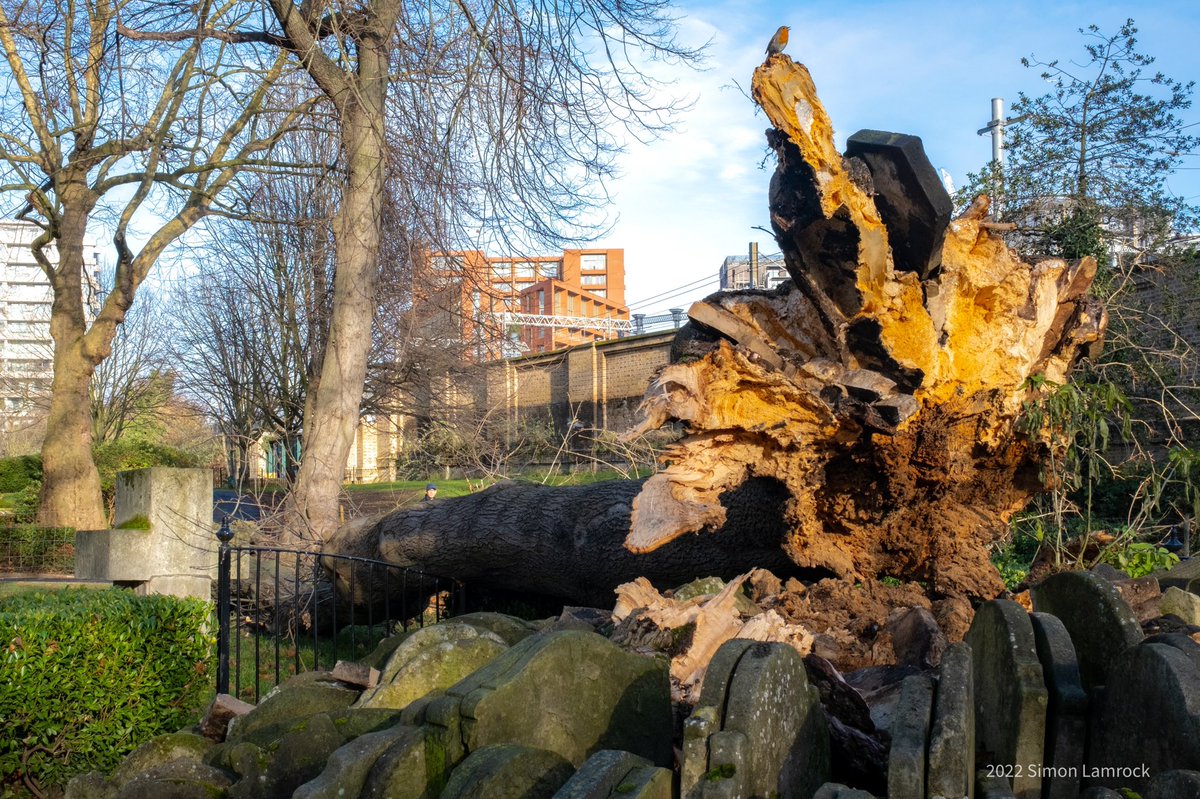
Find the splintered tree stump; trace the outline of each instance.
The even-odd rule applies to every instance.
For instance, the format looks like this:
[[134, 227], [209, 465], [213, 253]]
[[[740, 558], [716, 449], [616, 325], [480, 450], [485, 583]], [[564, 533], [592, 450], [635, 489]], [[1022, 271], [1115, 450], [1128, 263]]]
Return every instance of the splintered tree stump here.
[[1018, 434], [1015, 425], [1032, 375], [1061, 383], [1085, 345], [1098, 345], [1106, 323], [1105, 310], [1085, 294], [1096, 272], [1095, 260], [1023, 262], [988, 228], [986, 197], [952, 221], [950, 200], [916, 137], [868, 130], [851, 136], [845, 156], [834, 148], [832, 127], [806, 68], [782, 54], [770, 57], [754, 74], [751, 93], [775, 127], [766, 134], [778, 160], [770, 189], [771, 221], [792, 281], [776, 290], [717, 294], [692, 306], [686, 357], [662, 370], [647, 394], [640, 433], [678, 419], [689, 433], [665, 454], [666, 469], [649, 479], [634, 503], [628, 548], [646, 553], [690, 533], [720, 528], [726, 518], [719, 497], [749, 478], [774, 478], [787, 487], [785, 550], [793, 562], [858, 580], [886, 576], [926, 581], [935, 593], [990, 597], [1003, 589], [986, 549], [1042, 484], [1038, 472], [1044, 444]]
[[[766, 136], [778, 159], [769, 198], [772, 225], [792, 279], [775, 290], [719, 293], [693, 305], [668, 365], [653, 379], [642, 406], [643, 421], [631, 436], [681, 421], [687, 434], [663, 455], [663, 469], [643, 483], [535, 490], [518, 486], [402, 512], [338, 536], [327, 545], [487, 582], [496, 580], [565, 598], [592, 598], [640, 574], [658, 582], [780, 564], [857, 581], [888, 576], [925, 583], [932, 594], [990, 598], [1004, 589], [987, 553], [1014, 513], [1045, 487], [1039, 472], [1048, 447], [1043, 437], [1023, 435], [1016, 425], [1034, 375], [1061, 384], [1078, 357], [1100, 346], [1107, 319], [1103, 307], [1086, 293], [1096, 273], [1095, 260], [1022, 262], [988, 222], [986, 196], [952, 220], [950, 200], [916, 137], [865, 130], [850, 137], [845, 155], [835, 150], [832, 126], [805, 67], [778, 53], [755, 71], [751, 93], [773, 124]], [[747, 515], [745, 496], [762, 505]], [[773, 521], [758, 529], [754, 514]]]

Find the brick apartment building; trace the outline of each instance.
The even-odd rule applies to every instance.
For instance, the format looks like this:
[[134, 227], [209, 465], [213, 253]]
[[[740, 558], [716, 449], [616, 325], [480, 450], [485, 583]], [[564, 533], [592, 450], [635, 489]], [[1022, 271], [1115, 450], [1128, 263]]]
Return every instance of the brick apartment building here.
[[428, 336], [446, 340], [454, 337], [466, 345], [466, 357], [477, 362], [552, 350], [616, 337], [615, 331], [585, 325], [558, 325], [555, 319], [541, 320], [542, 326], [501, 316], [506, 313], [577, 320], [596, 319], [630, 319], [625, 300], [624, 249], [570, 249], [553, 256], [517, 257], [490, 257], [479, 251], [468, 251], [432, 257], [428, 281], [422, 297], [430, 309], [425, 327]]

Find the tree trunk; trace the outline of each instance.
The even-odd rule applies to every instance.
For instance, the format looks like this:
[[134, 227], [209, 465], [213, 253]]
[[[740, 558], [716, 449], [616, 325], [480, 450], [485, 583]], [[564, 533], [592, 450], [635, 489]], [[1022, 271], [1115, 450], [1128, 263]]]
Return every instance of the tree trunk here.
[[[834, 149], [831, 125], [805, 67], [778, 53], [756, 70], [751, 92], [774, 126], [767, 138], [779, 161], [769, 190], [772, 225], [792, 280], [773, 291], [722, 292], [693, 305], [673, 352], [675, 362], [659, 372], [646, 393], [639, 432], [682, 421], [687, 434], [665, 453], [666, 468], [635, 488], [556, 489], [563, 497], [530, 503], [522, 492], [498, 492], [484, 504], [455, 499], [438, 508], [399, 512], [378, 526], [380, 553], [397, 562], [417, 562], [450, 576], [589, 592], [633, 572], [652, 577], [661, 556], [680, 567], [669, 580], [769, 564], [762, 540], [732, 513], [726, 499], [763, 480], [781, 488], [764, 510], [782, 519], [778, 541], [791, 564], [856, 582], [888, 577], [923, 582], [934, 595], [991, 598], [1004, 588], [988, 557], [990, 544], [1005, 533], [1009, 518], [1045, 487], [1040, 467], [1047, 457], [1048, 437], [1018, 424], [1039, 383], [1062, 383], [1078, 357], [1098, 347], [1108, 319], [1102, 306], [1085, 295], [1096, 272], [1096, 261], [1023, 263], [996, 234], [985, 196], [954, 221], [949, 198], [916, 137], [866, 130], [850, 136], [845, 156]], [[715, 552], [741, 538], [746, 541], [743, 559], [719, 560]], [[627, 524], [626, 548], [641, 558], [615, 552], [611, 534]], [[573, 502], [594, 494], [608, 504]]]
[[336, 267], [329, 335], [321, 357], [318, 379], [310, 386], [306, 402], [302, 458], [289, 503], [295, 512], [284, 516], [291, 523], [299, 522], [303, 529], [291, 531], [311, 540], [324, 541], [338, 525], [338, 499], [347, 458], [359, 420], [359, 408], [365, 380], [375, 302], [382, 214], [384, 166], [383, 105], [384, 72], [373, 104], [365, 102], [344, 115], [342, 135], [347, 164], [347, 178], [334, 228], [336, 247]]
[[[831, 576], [828, 571], [799, 569], [781, 549], [787, 530], [782, 513], [787, 492], [774, 480], [751, 480], [722, 498], [728, 521], [720, 532], [671, 544], [646, 555], [636, 555], [624, 547], [633, 501], [645, 481], [608, 481], [569, 488], [505, 482], [466, 497], [429, 502], [379, 518], [358, 521], [342, 527], [326, 544], [325, 551], [377, 559], [466, 582], [468, 588], [480, 586], [556, 598], [564, 603], [611, 607], [616, 586], [644, 575], [662, 589], [674, 587], [702, 574], [730, 578], [761, 565], [781, 576]], [[356, 600], [379, 599], [367, 592], [381, 587], [377, 574], [373, 582], [365, 572], [355, 575]], [[342, 562], [325, 561], [339, 576], [338, 585], [344, 589], [350, 585], [349, 567]]]
[[43, 476], [38, 515], [39, 524], [88, 530], [107, 528], [99, 475], [92, 457], [92, 430], [90, 385], [96, 362], [87, 353], [84, 340], [86, 328], [81, 287], [83, 264], [83, 241], [90, 204], [71, 199], [69, 194], [64, 197], [62, 224], [56, 239], [58, 263], [49, 270], [53, 293], [50, 329], [54, 345], [52, 390], [45, 437], [41, 448]]

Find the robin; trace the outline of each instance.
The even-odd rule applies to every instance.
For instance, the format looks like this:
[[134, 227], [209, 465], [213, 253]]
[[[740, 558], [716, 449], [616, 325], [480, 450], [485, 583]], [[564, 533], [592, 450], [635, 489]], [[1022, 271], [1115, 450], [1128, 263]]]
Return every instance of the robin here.
[[774, 55], [782, 52], [788, 43], [789, 37], [789, 26], [780, 26], [772, 37], [766, 49], [768, 56]]

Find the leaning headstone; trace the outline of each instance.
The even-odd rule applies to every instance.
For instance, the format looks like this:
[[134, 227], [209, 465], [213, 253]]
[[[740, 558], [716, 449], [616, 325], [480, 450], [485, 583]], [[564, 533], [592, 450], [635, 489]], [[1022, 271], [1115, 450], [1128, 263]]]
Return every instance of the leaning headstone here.
[[671, 763], [672, 714], [666, 661], [626, 652], [598, 634], [577, 630], [547, 632], [527, 638], [447, 690], [445, 697], [431, 703], [424, 717], [449, 729], [455, 714], [461, 719], [462, 739], [468, 753], [491, 744], [516, 743], [553, 752], [580, 766], [592, 753], [605, 749], [619, 749], [638, 754], [663, 767]]
[[1125, 650], [1113, 663], [1114, 674], [1120, 676], [1107, 684], [1090, 728], [1087, 776], [1091, 784], [1115, 788], [1129, 788], [1140, 792], [1146, 789], [1152, 775], [1174, 769], [1200, 769], [1200, 673], [1185, 653], [1173, 647], [1157, 643], [1145, 643]]
[[1031, 617], [1037, 645], [1037, 651], [1045, 677], [1049, 701], [1046, 728], [1043, 781], [1043, 796], [1047, 799], [1076, 799], [1079, 793], [1087, 729], [1088, 698], [1082, 687], [1075, 650], [1065, 627], [1057, 617], [1042, 613], [1033, 613]]
[[975, 775], [975, 704], [973, 688], [972, 653], [968, 644], [960, 642], [949, 646], [943, 656], [938, 670], [929, 745], [927, 794], [932, 799], [957, 799], [970, 795]]
[[1157, 774], [1151, 779], [1149, 787], [1145, 794], [1145, 799], [1200, 799], [1200, 771], [1172, 770]]
[[992, 600], [978, 609], [966, 638], [973, 652], [975, 711], [977, 744], [984, 764], [995, 766], [1023, 766], [1012, 774], [1012, 791], [1018, 799], [1034, 799], [1041, 794], [1040, 766], [1042, 762], [1048, 698], [1029, 614], [1016, 603], [1008, 600]]
[[340, 747], [331, 755], [325, 768], [316, 778], [300, 786], [292, 795], [293, 799], [336, 799], [359, 796], [372, 766], [388, 749], [400, 742], [406, 742], [422, 734], [419, 729], [405, 726], [396, 726], [387, 729], [358, 736]]
[[1163, 593], [1159, 606], [1160, 614], [1165, 615], [1174, 615], [1188, 624], [1195, 625], [1200, 625], [1200, 595], [1170, 585]]
[[828, 728], [817, 688], [808, 684], [803, 660], [790, 645], [733, 639], [718, 649], [706, 674], [699, 704], [685, 725], [683, 766], [681, 778], [682, 796], [694, 799], [744, 795], [749, 796], [810, 797], [830, 772]]
[[363, 693], [356, 705], [362, 707], [404, 708], [410, 703], [432, 692], [448, 688], [489, 662], [509, 647], [502, 637], [487, 629], [454, 621], [435, 625], [418, 630], [407, 637], [392, 653], [383, 669], [377, 686]]
[[925, 778], [930, 724], [933, 700], [933, 686], [931, 680], [922, 674], [905, 678], [891, 729], [892, 741], [888, 756], [887, 782], [889, 799], [925, 799]]
[[297, 721], [323, 713], [346, 708], [360, 696], [359, 691], [333, 680], [328, 672], [305, 672], [294, 676], [277, 686], [250, 712], [231, 721], [226, 736], [228, 742], [250, 741], [261, 746], [269, 745], [291, 729]]
[[877, 207], [889, 234], [896, 269], [916, 273], [922, 278], [928, 277], [941, 263], [942, 242], [953, 210], [951, 200], [938, 175], [925, 154], [920, 137], [874, 130], [861, 130], [848, 137], [845, 158], [862, 158], [870, 171]]
[[1200, 671], [1200, 644], [1190, 636], [1179, 633], [1158, 633], [1147, 637], [1143, 643], [1157, 643], [1173, 647], [1184, 653]]
[[1034, 610], [1057, 616], [1070, 634], [1079, 662], [1084, 689], [1091, 691], [1093, 687], [1105, 684], [1111, 664], [1125, 649], [1142, 641], [1143, 633], [1134, 613], [1113, 584], [1090, 572], [1072, 571], [1055, 574], [1031, 590]]
[[899, 612], [886, 623], [885, 631], [890, 634], [897, 664], [926, 669], [933, 668], [939, 664], [947, 645], [947, 639], [930, 610], [920, 607], [912, 607]]
[[186, 758], [181, 758], [145, 772], [123, 786], [116, 794], [115, 799], [210, 799], [215, 796], [221, 796], [231, 783], [229, 775], [221, 770]]
[[489, 745], [473, 753], [456, 767], [439, 799], [550, 799], [572, 774], [573, 769], [567, 761], [552, 752], [513, 744]]
[[578, 771], [554, 795], [554, 799], [671, 799], [672, 775], [669, 769], [657, 767], [648, 761], [630, 753], [613, 750], [604, 750], [591, 756]]

